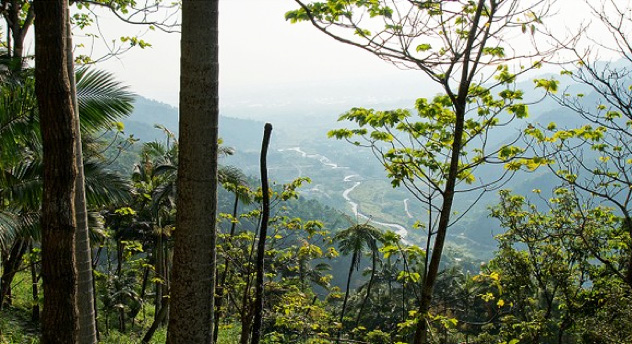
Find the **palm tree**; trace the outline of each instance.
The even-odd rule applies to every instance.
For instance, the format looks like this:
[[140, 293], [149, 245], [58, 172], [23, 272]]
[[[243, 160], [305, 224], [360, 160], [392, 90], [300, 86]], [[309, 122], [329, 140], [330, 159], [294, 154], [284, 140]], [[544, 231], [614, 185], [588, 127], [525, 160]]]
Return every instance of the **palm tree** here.
[[[32, 71], [28, 70], [10, 71], [4, 74], [0, 97], [0, 151], [3, 156], [0, 160], [0, 198], [10, 201], [11, 207], [3, 207], [0, 211], [6, 221], [0, 221], [0, 243], [4, 253], [1, 299], [7, 302], [6, 296], [10, 293], [9, 287], [26, 248], [32, 240], [39, 240], [39, 218], [38, 214], [41, 202], [41, 177], [42, 173], [41, 144], [38, 127], [37, 107], [34, 95]], [[88, 137], [109, 126], [112, 121], [129, 114], [133, 95], [113, 79], [111, 74], [94, 70], [82, 69], [77, 71], [80, 114], [84, 136]], [[108, 171], [103, 163], [92, 157], [82, 163], [85, 173], [88, 204], [93, 208], [125, 199], [128, 195], [128, 184], [120, 176]], [[86, 295], [80, 299], [92, 300], [91, 284], [89, 278], [80, 289], [87, 289]], [[91, 254], [89, 249], [84, 251], [87, 255], [83, 260], [91, 264]], [[87, 312], [85, 321], [94, 322], [94, 317], [91, 312]], [[90, 264], [86, 271], [90, 278], [92, 273]], [[9, 218], [17, 221], [8, 222]]]
[[[370, 249], [373, 254], [373, 271], [371, 277], [371, 284], [374, 275], [376, 260], [376, 255], [378, 251], [378, 241], [382, 239], [382, 234], [380, 230], [368, 224], [357, 224], [340, 232], [335, 235], [334, 240], [338, 243], [341, 253], [345, 255], [352, 254], [352, 256], [347, 279], [345, 295], [340, 316], [340, 323], [343, 324], [343, 320], [350, 291], [350, 287], [353, 271], [358, 269], [363, 251], [365, 247]], [[367, 297], [370, 291], [370, 285], [367, 289]], [[338, 331], [338, 340], [342, 332]]]
[[[73, 99], [75, 108], [79, 112], [74, 125], [79, 137], [75, 144], [75, 158], [78, 168], [75, 203], [77, 223], [75, 254], [78, 273], [78, 284], [79, 332], [80, 343], [96, 343], [97, 337], [96, 314], [96, 306], [94, 302], [94, 287], [92, 263], [92, 252], [89, 235], [86, 193], [85, 189], [86, 185], [83, 156], [82, 152], [81, 129], [82, 123], [88, 135], [102, 129], [103, 121], [110, 121], [129, 115], [133, 108], [132, 103], [133, 95], [111, 77], [103, 72], [89, 72], [84, 68], [77, 73], [75, 80], [73, 72], [69, 72], [74, 95]], [[73, 71], [73, 57], [71, 44], [68, 44], [67, 51], [69, 63], [68, 70]], [[71, 42], [70, 27], [68, 31], [69, 37], [67, 41]]]

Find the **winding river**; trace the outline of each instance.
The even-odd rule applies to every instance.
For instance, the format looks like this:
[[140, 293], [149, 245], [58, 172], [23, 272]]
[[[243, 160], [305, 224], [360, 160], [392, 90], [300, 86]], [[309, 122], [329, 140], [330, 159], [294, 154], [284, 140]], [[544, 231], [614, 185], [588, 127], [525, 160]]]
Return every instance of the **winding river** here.
[[[342, 192], [342, 196], [351, 207], [353, 214], [359, 218], [363, 218], [368, 220], [374, 224], [391, 228], [402, 238], [406, 238], [408, 234], [407, 229], [400, 224], [380, 222], [375, 220], [371, 217], [360, 212], [358, 203], [353, 201], [349, 195], [354, 189], [361, 185], [364, 178], [357, 174], [349, 174], [344, 177], [343, 182], [346, 183], [351, 183], [351, 186], [347, 188]], [[309, 154], [300, 149], [300, 147], [290, 147], [292, 148], [279, 149], [278, 152], [295, 152], [299, 154], [304, 158], [317, 160], [326, 167], [334, 169], [349, 169], [349, 167], [344, 167], [334, 163], [328, 158], [320, 154]], [[409, 217], [412, 215], [408, 212], [408, 198], [404, 202], [405, 210]]]

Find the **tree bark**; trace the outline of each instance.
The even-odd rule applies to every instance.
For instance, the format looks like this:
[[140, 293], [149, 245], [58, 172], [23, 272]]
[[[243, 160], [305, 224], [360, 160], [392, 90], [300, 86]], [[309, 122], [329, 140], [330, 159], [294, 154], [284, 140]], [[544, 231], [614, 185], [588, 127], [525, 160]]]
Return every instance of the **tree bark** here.
[[42, 211], [42, 269], [44, 300], [41, 343], [78, 343], [77, 274], [76, 264], [74, 255], [76, 227], [75, 200], [77, 169], [75, 155], [77, 135], [74, 124], [75, 115], [67, 66], [67, 57], [66, 53], [68, 21], [68, 0], [34, 0], [34, 9], [36, 14], [35, 47], [35, 61], [36, 93], [38, 101], [43, 146], [44, 180]]
[[216, 265], [215, 261], [216, 231], [218, 120], [219, 111], [218, 102], [218, 0], [201, 1], [193, 0], [183, 0], [182, 6], [181, 66], [179, 144], [179, 167], [177, 183], [177, 209], [171, 292], [167, 340], [168, 344], [211, 343], [213, 336], [213, 314]]
[[270, 202], [267, 169], [267, 152], [269, 144], [272, 127], [271, 123], [265, 123], [260, 160], [260, 164], [262, 191], [263, 198], [262, 203], [262, 215], [257, 252], [256, 265], [255, 300], [254, 316], [251, 344], [259, 344], [262, 334], [263, 313], [264, 295], [264, 266], [265, 246], [270, 210]]

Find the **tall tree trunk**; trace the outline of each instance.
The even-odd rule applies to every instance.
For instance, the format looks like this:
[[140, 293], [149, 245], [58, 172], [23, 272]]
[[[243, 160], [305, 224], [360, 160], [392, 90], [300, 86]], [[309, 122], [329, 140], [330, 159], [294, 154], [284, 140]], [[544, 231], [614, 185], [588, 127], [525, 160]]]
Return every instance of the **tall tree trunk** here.
[[364, 298], [362, 303], [358, 314], [356, 320], [355, 325], [356, 329], [358, 327], [366, 305], [369, 298], [370, 298], [370, 294], [375, 275], [377, 262], [377, 252], [373, 250], [371, 253], [372, 253], [372, 265], [370, 278], [367, 285], [365, 298]]
[[159, 231], [156, 241], [154, 253], [155, 265], [155, 271], [157, 279], [155, 283], [155, 298], [154, 302], [155, 308], [155, 319], [157, 319], [158, 315], [163, 304], [163, 300], [164, 296], [163, 292], [166, 281], [165, 271], [164, 266], [164, 257], [163, 239], [162, 228], [159, 228], [160, 233]]
[[118, 292], [117, 303], [122, 307], [118, 307], [118, 328], [119, 332], [124, 333], [126, 329], [125, 326], [125, 308], [121, 305], [125, 305], [125, 298], [123, 292], [122, 292], [124, 280], [123, 271], [122, 271], [124, 256], [124, 250], [125, 246], [122, 242], [120, 238], [117, 238], [117, 261], [116, 274], [118, 282], [117, 285]]
[[[249, 264], [246, 272], [244, 275], [246, 279], [246, 284], [243, 291], [242, 298], [242, 308], [240, 312], [241, 327], [240, 340], [239, 344], [248, 344], [250, 340], [251, 334], [253, 309], [252, 304], [252, 300], [250, 297], [250, 288], [252, 279], [251, 278], [250, 264]], [[251, 249], [252, 253], [254, 250], [254, 241]], [[251, 256], [247, 259], [250, 260]]]
[[[433, 289], [437, 278], [446, 235], [450, 224], [451, 212], [459, 169], [459, 163], [463, 148], [464, 125], [468, 94], [471, 83], [471, 70], [476, 70], [477, 59], [473, 59], [470, 55], [473, 54], [472, 50], [478, 31], [477, 29], [485, 6], [485, 0], [478, 0], [477, 5], [468, 39], [462, 64], [461, 77], [457, 94], [453, 102], [455, 110], [454, 138], [451, 149], [450, 164], [447, 178], [443, 194], [443, 201], [439, 217], [439, 222], [437, 228], [437, 234], [433, 247], [432, 255], [423, 284], [419, 309], [419, 319], [414, 337], [414, 344], [428, 344], [428, 330], [427, 314], [431, 307]], [[445, 85], [446, 90], [449, 85]]]
[[[252, 320], [251, 303], [244, 303], [242, 312], [241, 317], [241, 325], [240, 340], [239, 344], [247, 344], [250, 342], [252, 325]], [[248, 301], [250, 301], [249, 299], [248, 297]]]
[[[225, 298], [225, 289], [226, 281], [229, 271], [229, 262], [226, 256], [224, 269], [220, 278], [218, 279], [216, 296], [214, 314], [214, 330], [213, 343], [217, 343], [219, 328], [219, 321], [222, 313], [223, 302]], [[239, 202], [239, 194], [237, 190], [235, 190], [235, 198], [234, 202], [232, 215], [235, 220], [237, 217], [238, 208]], [[236, 222], [232, 220], [229, 235], [227, 239], [227, 244], [232, 244], [232, 239], [234, 235], [236, 227]]]
[[444, 197], [442, 206], [431, 258], [428, 267], [427, 273], [422, 285], [421, 297], [418, 314], [419, 318], [414, 338], [414, 344], [424, 344], [428, 343], [428, 330], [427, 314], [431, 306], [433, 290], [438, 275], [441, 258], [451, 215], [451, 210], [453, 202], [459, 163], [461, 152], [461, 143], [463, 134], [464, 112], [457, 111], [456, 118], [455, 133], [449, 170], [443, 196]]
[[257, 252], [256, 265], [255, 302], [251, 344], [259, 344], [262, 334], [264, 295], [264, 266], [265, 246], [270, 210], [270, 200], [267, 171], [267, 154], [272, 128], [271, 123], [265, 123], [260, 160], [260, 164], [262, 191], [263, 198], [262, 203], [262, 215]]
[[213, 336], [213, 314], [215, 283], [215, 274], [217, 178], [218, 124], [219, 109], [218, 104], [218, 78], [219, 74], [218, 53], [218, 0], [201, 1], [195, 0], [183, 0], [182, 6], [181, 66], [179, 144], [179, 168], [177, 182], [177, 208], [171, 291], [171, 296], [167, 340], [168, 344], [211, 343]]
[[75, 204], [77, 227], [75, 249], [75, 256], [77, 267], [78, 288], [77, 297], [77, 304], [79, 312], [79, 344], [92, 344], [97, 342], [97, 336], [94, 298], [92, 262], [92, 253], [89, 236], [87, 205], [85, 190], [85, 179], [82, 148], [79, 109], [77, 100], [71, 27], [70, 21], [68, 21], [66, 54], [67, 52], [67, 67], [74, 110], [74, 126], [77, 137], [75, 141], [75, 158], [77, 169]]
[[0, 279], [0, 309], [7, 305], [12, 305], [11, 288], [12, 282], [22, 262], [23, 257], [28, 247], [28, 240], [22, 238], [18, 238], [12, 243], [11, 248], [3, 258], [2, 263], [3, 274]]
[[94, 306], [94, 320], [96, 333], [97, 341], [99, 341], [100, 337], [98, 326], [98, 317], [97, 296], [96, 283], [95, 272], [97, 267], [99, 263], [99, 259], [103, 248], [101, 245], [96, 251], [94, 258], [92, 260], [92, 289], [93, 293], [91, 297], [92, 297], [92, 302]]
[[33, 7], [29, 7], [25, 15], [23, 12], [23, 5], [17, 0], [11, 0], [11, 3], [5, 8], [6, 12], [3, 14], [6, 20], [8, 29], [7, 38], [13, 38], [12, 48], [9, 41], [8, 53], [10, 57], [22, 59], [24, 52], [24, 40], [28, 31], [34, 20], [35, 14]]
[[44, 180], [42, 211], [42, 269], [44, 296], [44, 303], [42, 325], [42, 343], [77, 343], [78, 339], [77, 276], [77, 270], [74, 257], [76, 228], [75, 199], [77, 171], [75, 150], [77, 135], [74, 124], [74, 111], [66, 59], [68, 8], [68, 0], [35, 0], [36, 25], [35, 36], [35, 61], [36, 93], [38, 101], [43, 146]]
[[[40, 319], [39, 294], [39, 279], [37, 271], [36, 264], [35, 260], [32, 257], [29, 261], [31, 277], [32, 304], [31, 313], [31, 321], [34, 323], [39, 323]], [[29, 242], [29, 251], [32, 255], [33, 249], [32, 242]]]
[[352, 255], [350, 268], [349, 269], [348, 276], [346, 284], [346, 289], [339, 321], [341, 326], [338, 332], [337, 337], [337, 342], [340, 342], [340, 338], [344, 327], [343, 324], [343, 320], [350, 291], [350, 287], [353, 271], [355, 267], [355, 263], [357, 260], [357, 256], [359, 253], [355, 250]]
[[162, 300], [162, 304], [159, 311], [156, 312], [155, 318], [152, 324], [143, 338], [141, 343], [149, 343], [154, 334], [167, 317], [169, 306], [169, 298], [165, 298]]

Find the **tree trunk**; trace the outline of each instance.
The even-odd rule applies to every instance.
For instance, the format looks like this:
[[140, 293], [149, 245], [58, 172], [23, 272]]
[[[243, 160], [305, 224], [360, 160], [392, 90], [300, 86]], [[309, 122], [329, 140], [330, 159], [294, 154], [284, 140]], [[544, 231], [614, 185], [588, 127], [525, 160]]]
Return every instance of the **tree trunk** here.
[[92, 260], [92, 289], [93, 293], [91, 297], [92, 297], [92, 302], [94, 306], [94, 320], [96, 333], [97, 343], [100, 339], [100, 335], [98, 327], [98, 317], [97, 296], [96, 283], [95, 272], [97, 267], [99, 263], [99, 258], [101, 254], [103, 247], [101, 246], [96, 250], [96, 254]]
[[[224, 298], [226, 281], [229, 271], [229, 262], [226, 256], [224, 269], [221, 276], [218, 281], [217, 286], [214, 314], [214, 330], [213, 343], [217, 343], [219, 328], [219, 321], [222, 314], [222, 310]], [[235, 220], [237, 217], [238, 208], [239, 202], [239, 194], [236, 189], [234, 203], [232, 215]], [[227, 243], [232, 244], [232, 240], [236, 227], [236, 222], [232, 220], [230, 232], [228, 238]]]
[[341, 333], [342, 333], [344, 326], [343, 320], [350, 291], [350, 285], [354, 267], [355, 267], [355, 263], [357, 259], [358, 252], [354, 250], [352, 257], [348, 275], [346, 286], [345, 296], [343, 300], [343, 304], [339, 321], [341, 326], [338, 332], [337, 337], [337, 342], [340, 342]]
[[[250, 285], [252, 280], [251, 277], [250, 264], [248, 264], [247, 272], [244, 275], [246, 279], [246, 284], [243, 291], [242, 298], [242, 307], [240, 313], [241, 327], [240, 340], [239, 344], [248, 344], [250, 340], [251, 333], [252, 317], [252, 301], [250, 297]], [[253, 251], [255, 247], [251, 247], [251, 251]]]
[[120, 238], [117, 238], [117, 261], [116, 274], [118, 281], [117, 285], [118, 293], [117, 302], [120, 307], [118, 307], [118, 328], [119, 332], [123, 333], [126, 331], [125, 324], [125, 308], [122, 306], [125, 305], [125, 298], [123, 292], [122, 292], [124, 280], [123, 271], [122, 271], [124, 256], [124, 251], [125, 245], [122, 243]]
[[74, 254], [76, 226], [75, 201], [77, 170], [75, 155], [77, 135], [74, 124], [74, 112], [66, 58], [68, 7], [68, 0], [35, 0], [36, 25], [35, 36], [35, 61], [36, 93], [38, 101], [43, 147], [44, 182], [42, 208], [42, 271], [44, 295], [44, 303], [42, 325], [42, 343], [77, 343], [78, 339], [77, 274]]
[[75, 208], [77, 225], [75, 253], [78, 283], [77, 302], [79, 313], [79, 344], [92, 344], [97, 342], [95, 308], [94, 300], [92, 261], [92, 253], [89, 236], [87, 205], [85, 191], [85, 177], [83, 163], [79, 110], [76, 94], [76, 90], [71, 25], [68, 21], [66, 54], [67, 52], [67, 66], [74, 111], [74, 126], [77, 137], [75, 141], [75, 158], [77, 169]]
[[160, 310], [156, 312], [155, 318], [152, 324], [143, 338], [141, 343], [149, 343], [154, 334], [167, 317], [169, 306], [169, 298], [164, 298], [161, 305]]
[[156, 280], [155, 285], [155, 298], [154, 302], [155, 306], [155, 318], [156, 320], [163, 304], [163, 300], [164, 296], [163, 292], [166, 281], [165, 271], [164, 266], [164, 254], [163, 241], [162, 228], [159, 228], [160, 231], [157, 237], [155, 247], [154, 253], [155, 265], [155, 271], [156, 277], [161, 280]]
[[5, 8], [6, 12], [4, 14], [6, 21], [8, 30], [7, 35], [8, 41], [13, 37], [13, 46], [12, 48], [10, 42], [8, 42], [8, 55], [13, 58], [18, 58], [22, 60], [24, 52], [24, 40], [28, 31], [34, 20], [34, 10], [30, 6], [25, 15], [22, 9], [23, 5], [16, 0], [12, 0], [10, 5]]
[[11, 291], [11, 284], [22, 262], [23, 255], [24, 255], [28, 246], [28, 242], [26, 239], [18, 238], [13, 243], [8, 253], [2, 261], [2, 265], [3, 273], [0, 279], [0, 310], [4, 307], [12, 304]]
[[375, 275], [377, 262], [377, 253], [376, 251], [372, 251], [372, 264], [371, 275], [367, 285], [366, 291], [366, 295], [362, 303], [358, 314], [356, 320], [355, 327], [357, 328], [359, 326], [360, 320], [363, 314], [363, 312], [369, 298], [370, 298], [370, 294]]
[[[33, 302], [31, 310], [31, 321], [34, 323], [39, 323], [40, 319], [39, 294], [39, 289], [38, 285], [39, 279], [37, 272], [36, 263], [32, 257], [29, 261], [31, 277], [31, 281], [32, 301]], [[33, 249], [32, 242], [29, 242], [29, 251], [32, 255]]]
[[259, 344], [262, 334], [263, 313], [264, 295], [264, 266], [265, 246], [270, 209], [270, 202], [268, 181], [267, 172], [267, 152], [269, 144], [272, 127], [271, 123], [265, 123], [264, 132], [260, 160], [260, 164], [262, 191], [263, 198], [262, 203], [262, 218], [257, 251], [256, 266], [255, 302], [252, 337], [251, 344]]
[[241, 318], [241, 327], [242, 325], [240, 336], [240, 344], [247, 344], [250, 342], [252, 323], [252, 316], [250, 304], [244, 304], [242, 313]]
[[218, 0], [201, 1], [193, 0], [183, 0], [182, 6], [181, 66], [179, 144], [179, 168], [177, 182], [177, 208], [171, 291], [171, 296], [167, 340], [168, 344], [211, 343], [213, 336], [213, 315], [215, 279], [217, 176], [218, 120], [219, 113], [218, 100]]
[[462, 143], [464, 130], [465, 115], [469, 90], [471, 84], [470, 67], [469, 62], [473, 63], [472, 69], [476, 68], [477, 60], [471, 58], [472, 48], [478, 32], [477, 28], [485, 5], [485, 0], [479, 0], [476, 9], [463, 58], [460, 83], [457, 95], [453, 102], [455, 109], [455, 124], [449, 170], [443, 194], [443, 201], [439, 217], [439, 221], [431, 258], [423, 284], [419, 309], [419, 318], [414, 338], [414, 344], [428, 344], [428, 330], [427, 314], [431, 305], [433, 289], [437, 278], [446, 235], [450, 224], [451, 212], [459, 169], [459, 163], [463, 147]]

